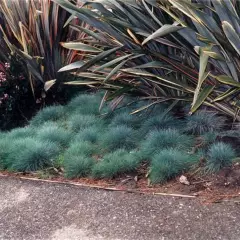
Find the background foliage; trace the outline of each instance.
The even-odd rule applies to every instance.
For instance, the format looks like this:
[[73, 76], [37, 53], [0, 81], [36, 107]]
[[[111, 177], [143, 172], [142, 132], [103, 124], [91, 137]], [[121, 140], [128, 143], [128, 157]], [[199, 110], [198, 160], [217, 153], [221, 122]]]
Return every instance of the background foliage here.
[[[210, 1], [199, 0], [192, 2], [187, 0], [179, 1], [175, 0], [111, 1], [104, 0], [100, 1], [85, 1], [84, 7], [78, 8], [66, 0], [54, 0], [76, 17], [94, 27], [93, 31], [85, 31], [88, 36], [77, 42], [68, 42], [62, 45], [68, 48], [79, 50], [86, 52], [86, 61], [75, 63], [77, 80], [66, 84], [84, 84], [103, 87], [114, 92], [114, 97], [126, 92], [130, 92], [144, 95], [158, 103], [162, 101], [181, 100], [193, 103], [189, 113], [195, 112], [202, 104], [214, 108], [235, 119], [239, 120], [239, 44], [240, 40], [239, 33], [239, 1]], [[59, 71], [70, 70], [72, 66], [67, 66]], [[79, 29], [79, 25], [74, 25], [74, 29]]]
[[[77, 51], [64, 49], [60, 43], [71, 39], [72, 38], [77, 39], [82, 37], [83, 33], [79, 32], [73, 32], [69, 26], [63, 27], [69, 16], [66, 11], [50, 0], [44, 0], [16, 1], [4, 0], [0, 2], [0, 19], [1, 23], [0, 32], [0, 43], [1, 47], [0, 60], [1, 65], [0, 72], [1, 76], [0, 89], [0, 96], [2, 103], [0, 107], [2, 115], [1, 127], [6, 128], [7, 121], [19, 119], [24, 121], [31, 116], [38, 109], [46, 104], [51, 104], [55, 102], [65, 102], [66, 95], [61, 83], [67, 79], [69, 75], [57, 73], [61, 67], [74, 61], [83, 58], [75, 52]], [[71, 20], [74, 22], [79, 23], [79, 20]]]

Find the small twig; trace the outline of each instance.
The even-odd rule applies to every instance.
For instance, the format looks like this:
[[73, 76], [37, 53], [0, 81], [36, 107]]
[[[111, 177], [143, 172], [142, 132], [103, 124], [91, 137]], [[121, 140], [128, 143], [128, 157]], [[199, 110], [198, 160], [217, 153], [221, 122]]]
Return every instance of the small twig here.
[[[87, 184], [64, 181], [50, 180], [45, 179], [41, 179], [26, 177], [18, 177], [19, 179], [26, 180], [44, 182], [53, 183], [64, 184], [82, 187], [100, 189], [108, 191], [115, 191], [132, 193], [145, 194], [149, 194], [165, 196], [179, 197], [188, 198], [194, 198], [197, 196], [190, 195], [174, 194], [166, 193], [162, 193], [146, 192], [139, 190], [126, 189], [122, 188], [104, 187], [103, 186]], [[9, 177], [9, 175], [5, 175], [0, 173], [0, 176], [3, 177]]]
[[204, 144], [202, 143], [195, 145], [192, 149], [190, 153], [191, 154], [195, 154], [198, 149], [202, 147], [201, 146]]
[[153, 195], [157, 195], [168, 196], [177, 197], [190, 198], [194, 198], [197, 196], [189, 195], [176, 194], [164, 193], [153, 193]]
[[18, 109], [22, 117], [24, 118], [27, 123], [29, 123], [29, 120], [27, 118], [20, 109], [18, 105]]
[[191, 185], [202, 183], [207, 182], [211, 182], [208, 180], [200, 180], [202, 181], [191, 182]]
[[[115, 188], [109, 187], [105, 187], [97, 185], [93, 185], [89, 184], [78, 183], [67, 181], [63, 181], [51, 180], [45, 179], [33, 178], [29, 177], [15, 176], [16, 177], [23, 180], [37, 181], [42, 182], [55, 183], [62, 184], [66, 184], [75, 186], [86, 187], [100, 189], [112, 191], [120, 191], [133, 192], [138, 193], [136, 192], [142, 193], [140, 192], [135, 190], [127, 189]], [[0, 177], [11, 177], [11, 176], [3, 174], [0, 173]]]

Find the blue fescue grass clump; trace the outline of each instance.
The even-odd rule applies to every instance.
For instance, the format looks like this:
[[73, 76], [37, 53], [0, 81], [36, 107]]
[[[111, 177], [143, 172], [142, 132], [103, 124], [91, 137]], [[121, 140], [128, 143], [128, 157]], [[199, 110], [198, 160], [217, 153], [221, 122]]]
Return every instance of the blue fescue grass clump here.
[[73, 141], [79, 142], [80, 141], [86, 141], [92, 143], [97, 143], [99, 140], [102, 133], [102, 129], [100, 127], [96, 126], [90, 126], [86, 128], [85, 128], [78, 133], [76, 135], [73, 139]]
[[211, 132], [217, 132], [221, 130], [224, 126], [225, 120], [224, 118], [217, 115], [216, 113], [204, 111], [200, 111], [198, 112], [197, 112], [193, 115], [188, 117], [186, 123], [185, 131], [190, 134], [197, 135], [203, 135], [204, 133]]
[[157, 131], [163, 129], [175, 128], [181, 130], [184, 125], [184, 122], [173, 117], [173, 116], [169, 114], [164, 115], [164, 114], [160, 115], [162, 114], [151, 117], [150, 115], [149, 119], [144, 122], [141, 129], [143, 133], [147, 133], [151, 131]]
[[0, 131], [0, 140], [4, 135], [5, 137], [6, 132]]
[[73, 142], [64, 154], [63, 159], [64, 159], [63, 164], [65, 170], [65, 174], [67, 178], [81, 177], [85, 176], [90, 172], [91, 168], [94, 163], [94, 161], [92, 157], [94, 154], [98, 153], [98, 148], [94, 145], [89, 142], [83, 141], [75, 141], [77, 142]]
[[73, 114], [73, 113], [78, 114], [87, 114], [87, 115], [91, 114], [95, 115], [99, 115], [99, 106], [101, 99], [102, 98], [98, 95], [88, 94], [82, 94], [77, 96], [70, 101], [66, 107], [67, 112]]
[[53, 124], [44, 124], [37, 132], [36, 136], [39, 140], [44, 141], [49, 141], [57, 144], [58, 146], [63, 147], [67, 147], [73, 134], [61, 127], [60, 128], [57, 124], [51, 123]]
[[88, 142], [84, 141], [78, 141], [71, 143], [71, 144], [67, 150], [66, 151], [64, 155], [64, 159], [66, 160], [70, 157], [75, 156], [87, 156], [89, 157], [93, 155], [98, 153], [99, 150], [98, 147]]
[[93, 115], [86, 115], [76, 114], [71, 116], [68, 121], [68, 125], [71, 130], [77, 132], [83, 129], [91, 126], [100, 125], [102, 123], [100, 119], [97, 117]]
[[41, 170], [45, 168], [53, 165], [53, 162], [59, 153], [59, 149], [57, 145], [53, 143], [48, 141], [44, 142], [31, 138], [22, 138], [14, 141], [10, 149], [10, 153], [7, 160], [8, 161], [8, 165], [10, 169], [16, 171], [25, 172]]
[[180, 133], [178, 130], [174, 129], [163, 129], [165, 130], [154, 131], [150, 132], [146, 139], [142, 142], [141, 147], [141, 149], [142, 157], [148, 160], [156, 153], [166, 148], [174, 148], [182, 150], [189, 150], [190, 148], [193, 144], [193, 140], [190, 136]]
[[132, 148], [136, 147], [136, 140], [135, 131], [131, 128], [124, 125], [119, 125], [121, 126], [112, 127], [108, 128], [101, 138], [100, 141], [100, 143], [103, 149], [112, 150], [121, 149], [119, 148], [130, 149], [134, 149]]
[[207, 146], [211, 144], [216, 141], [219, 134], [215, 132], [209, 131], [211, 132], [207, 132], [201, 136], [203, 142], [203, 146]]
[[131, 152], [129, 152], [124, 149], [119, 149], [115, 151], [105, 155], [102, 160], [101, 160], [96, 164], [93, 166], [91, 175], [95, 178], [112, 178], [122, 173], [125, 173], [133, 171], [138, 167], [139, 163], [139, 161], [137, 155], [135, 151]]
[[181, 151], [177, 149], [165, 149], [154, 155], [150, 165], [149, 176], [148, 174], [149, 179], [152, 184], [161, 183], [163, 183], [168, 180], [189, 169], [189, 167], [195, 163], [196, 163], [197, 159], [195, 156], [190, 155], [185, 152]]
[[[149, 178], [152, 183], [163, 182], [186, 170], [194, 162], [199, 167], [196, 160], [200, 155], [207, 159], [206, 166], [206, 171], [215, 172], [225, 166], [229, 166], [236, 155], [230, 145], [222, 143], [214, 143], [218, 140], [227, 141], [228, 137], [234, 137], [235, 145], [239, 139], [239, 126], [227, 131], [223, 131], [225, 119], [212, 112], [200, 111], [184, 120], [173, 116], [172, 105], [166, 104], [153, 105], [145, 109], [151, 102], [146, 100], [138, 102], [139, 99], [126, 96], [114, 112], [110, 110], [114, 103], [104, 105], [102, 111], [99, 111], [99, 106], [104, 93], [96, 94], [81, 94], [74, 98], [65, 106], [53, 106], [44, 108], [32, 119], [28, 127], [14, 129], [9, 132], [0, 132], [0, 169], [7, 169], [17, 171], [36, 171], [53, 166], [60, 169], [63, 165], [66, 178], [84, 177], [91, 175], [96, 178], [112, 178], [124, 173], [134, 171], [139, 165], [142, 160], [147, 160], [150, 167]], [[196, 151], [196, 155], [188, 155], [192, 151]], [[143, 111], [134, 111], [138, 109]]]
[[221, 142], [216, 143], [212, 144], [207, 153], [207, 157], [206, 170], [208, 173], [213, 173], [217, 172], [223, 168], [224, 167], [232, 166], [231, 165], [232, 163], [234, 158], [236, 158], [236, 154], [234, 150], [231, 146], [231, 145]]
[[48, 121], [57, 121], [64, 118], [64, 107], [62, 106], [49, 106], [51, 107], [47, 107], [38, 112], [36, 116], [32, 118], [31, 122], [30, 122], [32, 126], [39, 126], [43, 124]]
[[84, 177], [90, 174], [92, 167], [93, 166], [95, 162], [93, 158], [79, 155], [80, 156], [71, 155], [73, 156], [70, 156], [66, 159], [64, 159], [64, 163], [63, 164], [65, 175], [66, 177], [71, 179], [74, 178]]
[[136, 114], [130, 114], [130, 111], [128, 110], [124, 110], [126, 111], [123, 111], [116, 113], [112, 120], [110, 124], [111, 127], [115, 127], [120, 125], [124, 125], [128, 127], [130, 127], [136, 129], [140, 127], [141, 123], [143, 118], [140, 116]]
[[7, 133], [7, 137], [13, 139], [17, 139], [29, 137], [33, 137], [34, 136], [36, 132], [34, 128], [32, 127], [25, 127], [21, 128], [16, 128]]
[[6, 135], [1, 134], [0, 143], [0, 169], [3, 170], [7, 168], [8, 166], [7, 161], [10, 151], [11, 153], [12, 142], [13, 141], [11, 141], [4, 136]]

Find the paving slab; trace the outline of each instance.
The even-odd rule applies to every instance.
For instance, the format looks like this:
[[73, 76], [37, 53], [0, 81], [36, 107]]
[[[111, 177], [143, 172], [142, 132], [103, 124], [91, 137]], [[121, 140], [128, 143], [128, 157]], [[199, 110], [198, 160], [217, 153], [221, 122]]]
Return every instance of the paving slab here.
[[129, 193], [105, 191], [62, 184], [51, 183], [22, 180], [10, 177], [0, 177], [0, 240], [118, 240], [206, 240], [210, 239], [217, 240], [240, 240], [240, 205], [232, 203], [223, 203], [208, 205], [203, 205], [197, 200], [172, 197], [142, 195]]

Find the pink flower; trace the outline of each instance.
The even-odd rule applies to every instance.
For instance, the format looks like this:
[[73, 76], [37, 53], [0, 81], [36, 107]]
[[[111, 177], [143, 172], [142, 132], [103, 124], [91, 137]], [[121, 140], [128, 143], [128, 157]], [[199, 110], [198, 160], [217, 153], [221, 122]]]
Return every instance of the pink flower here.
[[4, 98], [7, 99], [8, 98], [8, 94], [4, 94]]
[[2, 72], [0, 72], [0, 82], [5, 82], [6, 80], [6, 75]]
[[10, 68], [10, 64], [9, 63], [5, 63], [5, 68]]

